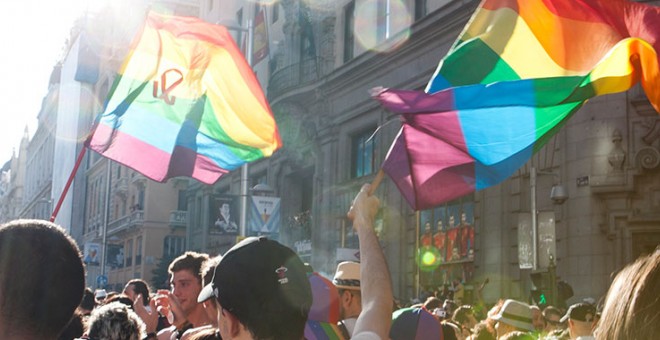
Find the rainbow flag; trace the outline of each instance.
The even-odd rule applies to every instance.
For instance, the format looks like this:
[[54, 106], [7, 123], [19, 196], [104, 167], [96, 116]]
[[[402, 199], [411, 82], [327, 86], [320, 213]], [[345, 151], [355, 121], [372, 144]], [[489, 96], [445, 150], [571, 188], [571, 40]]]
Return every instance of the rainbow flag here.
[[479, 6], [465, 29], [439, 65], [425, 92], [381, 89], [375, 96], [389, 110], [402, 114], [403, 126], [383, 164], [383, 169], [393, 180], [412, 207], [417, 210], [426, 209], [477, 190], [497, 184], [513, 174], [589, 99], [595, 96], [624, 91], [640, 81], [652, 105], [660, 112], [660, 74], [659, 70], [660, 32], [660, 7], [620, 0], [485, 0]]
[[312, 291], [313, 302], [309, 312], [304, 331], [304, 336], [306, 340], [344, 340], [337, 325], [339, 321], [340, 307], [340, 297], [337, 289], [331, 281], [317, 273], [313, 272], [308, 274], [308, 278]]
[[208, 184], [214, 183], [224, 174], [244, 164], [270, 155], [282, 145], [275, 120], [258, 81], [226, 28], [207, 23], [197, 18], [171, 16], [150, 12], [140, 35], [136, 37], [110, 92], [105, 109], [98, 119], [96, 128], [89, 142], [89, 147], [104, 156], [130, 167], [156, 181], [163, 181], [176, 176], [188, 176]]

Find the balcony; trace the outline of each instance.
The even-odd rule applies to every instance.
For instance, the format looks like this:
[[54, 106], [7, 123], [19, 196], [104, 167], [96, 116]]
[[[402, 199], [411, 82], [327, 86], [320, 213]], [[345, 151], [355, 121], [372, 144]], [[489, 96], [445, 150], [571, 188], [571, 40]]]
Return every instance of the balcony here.
[[299, 63], [287, 66], [274, 72], [270, 78], [268, 88], [268, 99], [273, 100], [296, 88], [301, 88], [312, 84], [318, 80], [322, 75], [322, 70], [324, 59], [320, 58], [311, 58], [303, 60]]
[[128, 193], [128, 179], [125, 177], [121, 177], [123, 178], [116, 179], [114, 183], [113, 184], [115, 194], [122, 197], [126, 197]]
[[141, 210], [139, 210], [134, 212], [129, 215], [124, 216], [110, 222], [108, 226], [108, 235], [113, 235], [125, 230], [135, 227], [142, 224], [144, 220], [144, 212]]
[[187, 211], [183, 211], [175, 210], [176, 211], [171, 211], [170, 214], [169, 223], [170, 227], [186, 227], [187, 223]]
[[133, 184], [139, 187], [144, 187], [146, 184], [147, 178], [143, 175], [137, 172], [132, 172], [130, 178], [131, 176], [131, 184]]

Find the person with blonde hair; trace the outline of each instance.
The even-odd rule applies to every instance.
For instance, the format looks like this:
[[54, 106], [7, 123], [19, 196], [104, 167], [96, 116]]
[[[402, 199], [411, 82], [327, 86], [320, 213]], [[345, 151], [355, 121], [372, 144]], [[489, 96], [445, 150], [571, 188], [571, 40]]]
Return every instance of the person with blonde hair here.
[[652, 254], [641, 257], [631, 264], [625, 267], [615, 278], [606, 296], [602, 314], [594, 333], [596, 339], [626, 339], [631, 340], [654, 339], [660, 332], [660, 300], [657, 295], [660, 290], [660, 249], [656, 248]]

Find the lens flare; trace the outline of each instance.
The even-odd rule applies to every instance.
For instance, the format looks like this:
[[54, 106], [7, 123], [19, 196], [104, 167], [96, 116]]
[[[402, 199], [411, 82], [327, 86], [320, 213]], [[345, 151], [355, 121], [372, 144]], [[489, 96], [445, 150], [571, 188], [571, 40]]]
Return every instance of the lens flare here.
[[441, 263], [441, 260], [439, 252], [435, 247], [431, 246], [425, 246], [418, 249], [417, 259], [417, 263], [420, 270], [426, 272], [435, 270]]
[[412, 23], [412, 17], [404, 2], [400, 0], [390, 0], [384, 1], [370, 0], [362, 3], [356, 8], [354, 34], [361, 47], [365, 50], [374, 50], [380, 52], [388, 52], [395, 49], [409, 39], [410, 35], [410, 27]]

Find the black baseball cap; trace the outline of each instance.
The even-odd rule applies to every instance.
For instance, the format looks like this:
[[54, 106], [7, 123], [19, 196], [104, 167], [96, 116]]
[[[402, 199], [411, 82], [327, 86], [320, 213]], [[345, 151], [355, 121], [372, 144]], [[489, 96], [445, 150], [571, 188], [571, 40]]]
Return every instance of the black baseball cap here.
[[594, 322], [596, 313], [596, 309], [592, 304], [580, 302], [582, 303], [577, 303], [570, 306], [566, 314], [560, 320], [562, 323], [567, 321], [569, 319], [585, 322]]
[[260, 322], [271, 319], [275, 327], [282, 327], [283, 318], [293, 314], [307, 318], [312, 302], [311, 286], [307, 277], [307, 269], [304, 264], [294, 251], [276, 241], [263, 237], [248, 237], [235, 245], [225, 253], [215, 268], [212, 281], [203, 288], [198, 297], [198, 302], [202, 302], [214, 297], [224, 309], [236, 316], [243, 323], [258, 316]]

